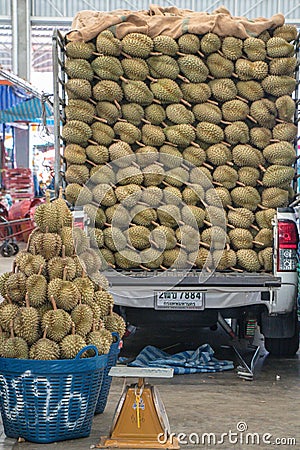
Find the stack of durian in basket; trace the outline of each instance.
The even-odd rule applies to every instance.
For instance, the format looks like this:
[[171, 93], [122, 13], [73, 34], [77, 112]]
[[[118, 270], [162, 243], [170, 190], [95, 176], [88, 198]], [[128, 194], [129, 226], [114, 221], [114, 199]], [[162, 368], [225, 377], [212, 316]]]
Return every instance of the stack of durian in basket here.
[[[1, 329], [0, 352], [1, 357], [13, 358], [49, 360], [74, 358], [81, 349], [89, 344], [94, 344], [98, 349], [99, 355], [108, 353], [113, 340], [111, 332], [116, 331], [122, 337], [125, 331], [125, 321], [113, 311], [113, 297], [108, 291], [108, 281], [98, 270], [102, 262], [96, 252], [89, 248], [87, 235], [79, 228], [73, 228], [72, 214], [61, 197], [51, 202], [48, 192], [45, 203], [36, 208], [35, 219], [37, 226], [30, 235], [26, 250], [19, 253], [14, 260], [13, 271], [0, 275], [0, 292], [4, 300], [0, 306], [0, 325]], [[95, 273], [88, 276], [90, 259]]]
[[[205, 263], [220, 270], [272, 271], [272, 220], [278, 207], [287, 206], [294, 194], [292, 187], [296, 155], [293, 143], [298, 131], [294, 123], [295, 103], [291, 97], [296, 85], [295, 74], [296, 63], [294, 43], [297, 37], [296, 27], [286, 24], [265, 31], [257, 36], [244, 39], [207, 33], [203, 35], [185, 33], [177, 39], [162, 34], [153, 38], [141, 33], [130, 32], [118, 40], [111, 30], [104, 30], [90, 42], [71, 41], [66, 43], [67, 94], [66, 119], [62, 134], [66, 144], [64, 155], [66, 166], [66, 197], [72, 204], [99, 204], [95, 224], [97, 228], [94, 241], [109, 265], [124, 269], [145, 268], [195, 267], [202, 268]], [[147, 262], [142, 264], [138, 257], [133, 257], [123, 238], [117, 239], [123, 252], [117, 250], [111, 236], [110, 226], [114, 219], [115, 236], [122, 235], [121, 224], [129, 209], [132, 219], [129, 230], [131, 246], [148, 255]], [[227, 229], [223, 241], [227, 244], [223, 254], [217, 245], [209, 260], [208, 251], [212, 234], [219, 234], [211, 217], [220, 214], [220, 206], [224, 209]], [[180, 227], [184, 223], [193, 227], [188, 217], [192, 213], [200, 231], [199, 248], [192, 251], [182, 245]], [[166, 245], [161, 252], [160, 242], [163, 234]], [[92, 176], [92, 184], [84, 185]]]

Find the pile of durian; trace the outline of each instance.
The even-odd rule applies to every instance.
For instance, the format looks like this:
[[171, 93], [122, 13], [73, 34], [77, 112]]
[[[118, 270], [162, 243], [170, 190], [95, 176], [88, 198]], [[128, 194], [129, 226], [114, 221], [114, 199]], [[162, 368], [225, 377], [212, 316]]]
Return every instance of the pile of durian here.
[[[73, 359], [81, 349], [89, 344], [95, 345], [100, 355], [107, 354], [113, 341], [112, 332], [118, 332], [121, 338], [125, 333], [125, 321], [113, 311], [113, 297], [108, 291], [108, 281], [99, 271], [93, 278], [87, 277], [87, 269], [84, 262], [92, 255], [96, 261], [97, 257], [87, 246], [88, 239], [81, 229], [75, 228], [72, 235], [72, 215], [63, 199], [59, 198], [50, 203], [50, 198], [48, 193], [46, 202], [37, 207], [35, 214], [37, 228], [33, 230], [29, 238], [26, 250], [19, 253], [15, 258], [12, 271], [0, 275], [0, 293], [4, 299], [0, 306], [0, 357], [43, 360]], [[75, 254], [75, 238], [82, 243], [82, 259]], [[93, 352], [89, 349], [83, 356], [93, 356]], [[94, 266], [95, 272], [98, 266]]]
[[295, 103], [292, 97], [296, 84], [295, 75], [296, 63], [294, 43], [297, 36], [296, 26], [285, 24], [244, 40], [230, 36], [221, 37], [211, 32], [201, 35], [185, 33], [176, 40], [163, 34], [152, 38], [142, 33], [130, 32], [119, 41], [110, 29], [104, 30], [90, 42], [66, 41], [67, 104], [65, 108], [66, 121], [63, 127], [66, 197], [71, 204], [86, 205], [86, 210], [94, 216], [95, 229], [91, 234], [92, 245], [99, 250], [108, 266], [123, 269], [214, 268], [218, 270], [272, 271], [272, 220], [278, 207], [286, 207], [294, 196], [292, 186], [296, 154], [294, 146], [297, 130], [294, 123]]

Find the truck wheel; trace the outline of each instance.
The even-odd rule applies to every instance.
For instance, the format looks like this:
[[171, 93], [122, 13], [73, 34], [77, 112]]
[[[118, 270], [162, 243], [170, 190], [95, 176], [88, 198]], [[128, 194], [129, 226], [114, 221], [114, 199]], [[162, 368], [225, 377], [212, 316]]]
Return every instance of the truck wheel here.
[[273, 356], [277, 357], [288, 358], [294, 356], [297, 352], [299, 348], [299, 325], [297, 324], [295, 333], [292, 337], [288, 338], [265, 338], [265, 347], [268, 352]]

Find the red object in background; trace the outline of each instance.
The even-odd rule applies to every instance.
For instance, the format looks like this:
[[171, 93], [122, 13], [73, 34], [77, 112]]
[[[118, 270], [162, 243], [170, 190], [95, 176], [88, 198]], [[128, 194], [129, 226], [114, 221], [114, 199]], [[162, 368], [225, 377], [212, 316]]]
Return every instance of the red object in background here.
[[38, 198], [31, 200], [23, 200], [13, 204], [9, 210], [7, 221], [16, 221], [19, 219], [31, 219], [25, 222], [16, 223], [11, 225], [13, 234], [19, 233], [15, 236], [18, 241], [27, 241], [30, 233], [35, 226], [34, 219], [33, 220], [35, 210], [38, 205], [44, 202], [44, 198]]
[[3, 170], [2, 181], [5, 188], [10, 194], [12, 198], [14, 203], [20, 201], [23, 199], [29, 200], [34, 197], [34, 192], [32, 174], [31, 170], [27, 168], [16, 168], [12, 169], [7, 169]]

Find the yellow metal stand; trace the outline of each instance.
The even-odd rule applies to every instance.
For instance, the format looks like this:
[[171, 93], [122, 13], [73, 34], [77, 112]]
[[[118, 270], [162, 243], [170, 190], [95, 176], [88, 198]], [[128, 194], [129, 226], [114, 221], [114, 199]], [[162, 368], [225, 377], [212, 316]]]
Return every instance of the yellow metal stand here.
[[109, 437], [103, 436], [96, 448], [148, 449], [179, 449], [178, 440], [170, 434], [169, 425], [165, 409], [158, 392], [153, 386], [146, 384], [144, 378], [139, 378], [139, 383], [126, 386], [119, 401], [112, 424], [111, 432]]

